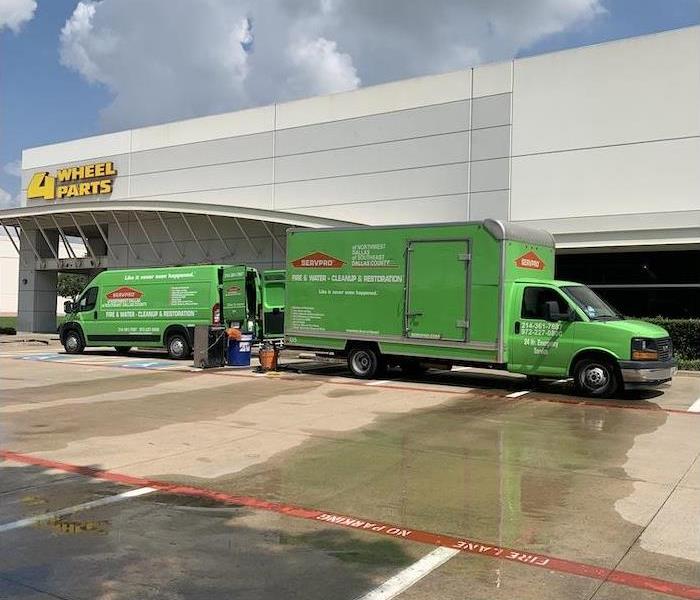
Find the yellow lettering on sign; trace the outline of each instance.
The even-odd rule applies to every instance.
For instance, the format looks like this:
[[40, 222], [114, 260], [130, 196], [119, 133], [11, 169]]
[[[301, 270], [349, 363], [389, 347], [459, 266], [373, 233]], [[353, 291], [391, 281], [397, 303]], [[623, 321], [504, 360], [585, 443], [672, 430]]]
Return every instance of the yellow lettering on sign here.
[[[55, 176], [51, 176], [48, 172], [35, 173], [30, 181], [27, 190], [27, 199], [42, 198], [47, 200], [113, 193], [113, 178], [117, 175], [117, 171], [112, 161], [62, 168], [57, 170]], [[56, 180], [63, 185], [56, 186]]]
[[68, 168], [64, 168], [66, 169], [59, 169], [57, 172], [57, 177], [59, 182], [63, 182], [70, 181], [71, 177], [72, 169]]
[[31, 199], [38, 198], [42, 198], [48, 200], [54, 199], [55, 195], [55, 178], [47, 172], [41, 172], [33, 174], [27, 189], [27, 198]]

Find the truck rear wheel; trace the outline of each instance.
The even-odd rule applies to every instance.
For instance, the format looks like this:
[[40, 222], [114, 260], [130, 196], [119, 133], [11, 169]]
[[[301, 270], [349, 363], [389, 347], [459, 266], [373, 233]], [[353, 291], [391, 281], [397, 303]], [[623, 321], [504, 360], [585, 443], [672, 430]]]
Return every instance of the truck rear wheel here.
[[382, 370], [383, 361], [380, 354], [376, 349], [369, 347], [359, 347], [351, 350], [347, 360], [349, 369], [356, 378], [369, 379], [373, 378], [376, 374]]
[[65, 334], [63, 342], [64, 350], [69, 354], [79, 354], [83, 352], [85, 345], [82, 336], [79, 331], [72, 329]]
[[187, 358], [190, 354], [190, 347], [189, 342], [185, 335], [181, 333], [174, 333], [168, 337], [166, 346], [168, 355], [171, 359], [179, 360]]
[[620, 389], [620, 378], [613, 362], [609, 360], [592, 358], [594, 359], [582, 359], [575, 365], [574, 372], [574, 381], [576, 390], [579, 394], [591, 397], [610, 398]]

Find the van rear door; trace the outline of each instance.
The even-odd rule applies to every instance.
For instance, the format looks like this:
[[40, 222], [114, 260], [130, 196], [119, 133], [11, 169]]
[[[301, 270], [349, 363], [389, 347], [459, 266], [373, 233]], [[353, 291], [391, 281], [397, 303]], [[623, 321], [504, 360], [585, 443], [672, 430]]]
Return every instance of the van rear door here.
[[262, 277], [263, 336], [266, 338], [275, 337], [282, 337], [284, 330], [285, 283], [286, 274], [286, 270], [268, 270], [263, 272]]
[[222, 308], [223, 324], [241, 328], [246, 326], [248, 312], [246, 292], [246, 266], [227, 266], [222, 268]]
[[409, 242], [407, 248], [407, 278], [405, 306], [405, 333], [406, 337], [452, 341], [466, 341], [468, 322], [467, 311], [469, 260], [469, 244], [467, 240], [419, 240]]

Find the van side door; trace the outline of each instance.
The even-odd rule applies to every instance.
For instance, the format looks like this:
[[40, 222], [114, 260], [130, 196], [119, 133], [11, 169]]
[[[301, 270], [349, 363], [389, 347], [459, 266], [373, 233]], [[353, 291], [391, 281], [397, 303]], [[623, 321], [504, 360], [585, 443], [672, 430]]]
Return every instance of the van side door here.
[[[543, 376], [566, 376], [571, 356], [575, 350], [575, 333], [579, 317], [568, 301], [556, 287], [534, 284], [516, 284], [514, 286], [514, 305], [511, 311], [511, 323], [508, 369], [513, 372]], [[548, 302], [550, 307], [557, 306], [554, 318], [548, 312]]]

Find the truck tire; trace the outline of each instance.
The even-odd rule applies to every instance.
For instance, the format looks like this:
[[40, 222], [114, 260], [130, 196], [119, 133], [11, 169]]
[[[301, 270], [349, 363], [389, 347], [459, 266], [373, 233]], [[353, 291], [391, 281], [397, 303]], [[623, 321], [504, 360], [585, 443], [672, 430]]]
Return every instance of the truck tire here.
[[63, 345], [66, 353], [71, 354], [81, 354], [85, 348], [85, 343], [81, 334], [77, 329], [71, 329], [66, 332], [63, 341]]
[[131, 346], [115, 346], [115, 349], [117, 353], [121, 355], [125, 355], [129, 353], [132, 348]]
[[166, 347], [168, 355], [171, 359], [180, 360], [188, 358], [191, 351], [189, 341], [185, 335], [181, 333], [173, 333], [167, 337]]
[[382, 370], [383, 362], [381, 356], [377, 350], [371, 347], [359, 347], [351, 350], [347, 360], [349, 369], [355, 377], [363, 379], [371, 379]]
[[620, 378], [615, 365], [612, 360], [592, 358], [584, 358], [576, 363], [574, 370], [574, 381], [576, 392], [587, 397], [609, 398], [615, 395], [620, 388]]

